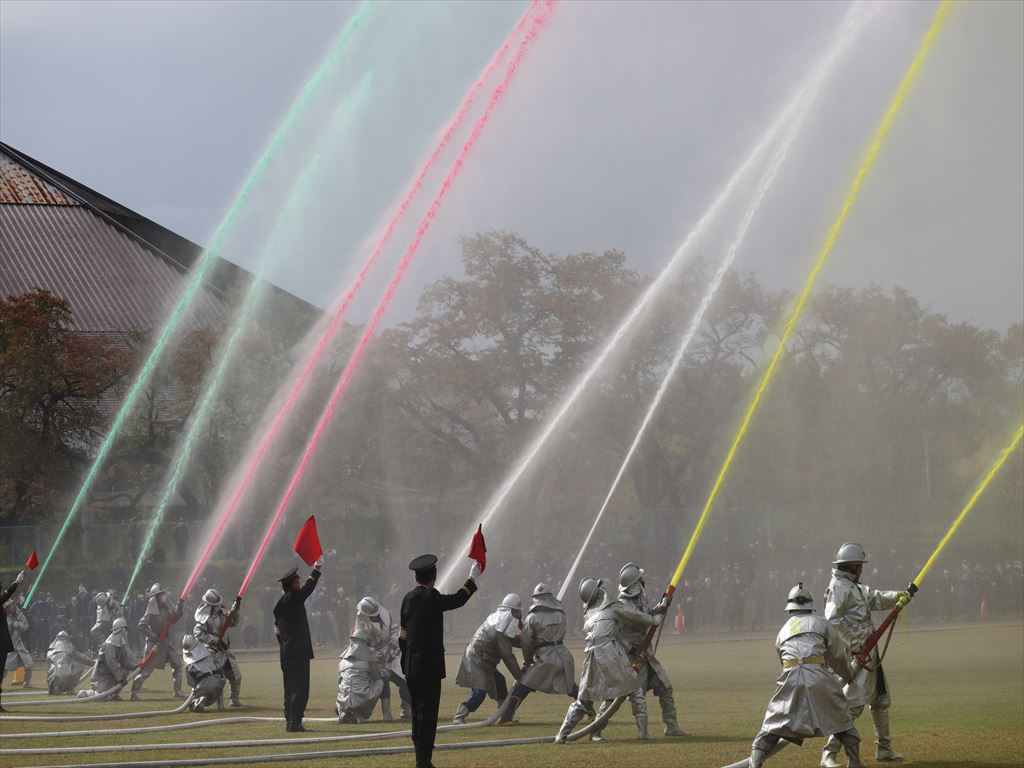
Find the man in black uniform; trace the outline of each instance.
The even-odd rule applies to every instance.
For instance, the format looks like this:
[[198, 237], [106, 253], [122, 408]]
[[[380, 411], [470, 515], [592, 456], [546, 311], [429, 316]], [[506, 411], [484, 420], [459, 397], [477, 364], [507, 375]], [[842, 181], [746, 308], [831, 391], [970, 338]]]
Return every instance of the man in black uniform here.
[[477, 589], [475, 581], [481, 572], [479, 564], [474, 560], [468, 579], [458, 592], [448, 595], [442, 594], [435, 589], [437, 556], [430, 554], [415, 558], [408, 567], [415, 572], [417, 587], [405, 595], [401, 609], [401, 627], [399, 641], [402, 657], [402, 669], [408, 685], [412, 712], [412, 740], [416, 749], [416, 768], [433, 768], [432, 757], [436, 732], [442, 680], [445, 676], [443, 637], [443, 612], [462, 607]]
[[309, 694], [310, 672], [310, 661], [314, 656], [307, 617], [304, 603], [314, 590], [321, 573], [322, 561], [318, 558], [305, 585], [300, 585], [297, 568], [293, 568], [280, 579], [284, 593], [274, 607], [275, 631], [280, 647], [280, 662], [283, 674], [286, 732], [305, 731], [302, 721]]

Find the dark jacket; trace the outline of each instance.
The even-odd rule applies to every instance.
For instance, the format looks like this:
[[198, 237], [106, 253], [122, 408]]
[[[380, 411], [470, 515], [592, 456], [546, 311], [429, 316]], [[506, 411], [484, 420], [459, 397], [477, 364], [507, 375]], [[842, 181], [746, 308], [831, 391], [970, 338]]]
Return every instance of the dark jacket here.
[[404, 597], [401, 609], [401, 629], [399, 642], [402, 654], [402, 671], [407, 678], [432, 678], [441, 679], [445, 677], [445, 668], [443, 638], [443, 612], [462, 607], [477, 589], [474, 580], [468, 580], [455, 594], [441, 594], [438, 590], [419, 585]]
[[307, 616], [304, 603], [314, 590], [321, 573], [314, 569], [303, 587], [298, 590], [286, 592], [278, 601], [273, 610], [277, 635], [280, 647], [280, 656], [282, 663], [286, 660], [308, 660], [314, 657]]
[[[6, 619], [5, 611], [0, 617], [0, 663], [5, 660], [7, 655], [14, 650], [13, 644]], [[17, 582], [12, 582], [9, 586], [0, 596], [0, 607], [12, 598], [17, 588]]]

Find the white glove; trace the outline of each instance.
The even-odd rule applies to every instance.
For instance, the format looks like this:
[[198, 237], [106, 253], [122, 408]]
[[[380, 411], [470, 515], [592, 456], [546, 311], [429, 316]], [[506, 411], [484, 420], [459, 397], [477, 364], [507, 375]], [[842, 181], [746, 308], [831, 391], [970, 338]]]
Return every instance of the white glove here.
[[313, 563], [313, 568], [318, 570], [322, 569], [323, 565], [323, 557], [321, 556]]
[[23, 570], [18, 573], [15, 579], [15, 583], [20, 584], [24, 581], [26, 574], [27, 573]]
[[663, 621], [664, 615], [660, 613], [653, 615], [654, 625], [659, 627]]
[[478, 561], [474, 560], [471, 566], [469, 577], [470, 579], [475, 580], [481, 575], [483, 569], [481, 567]]

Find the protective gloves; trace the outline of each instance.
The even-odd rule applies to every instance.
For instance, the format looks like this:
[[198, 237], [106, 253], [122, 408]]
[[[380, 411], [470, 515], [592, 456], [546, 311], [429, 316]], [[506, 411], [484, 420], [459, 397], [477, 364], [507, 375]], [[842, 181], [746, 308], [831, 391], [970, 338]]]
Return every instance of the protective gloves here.
[[483, 570], [480, 565], [479, 562], [474, 560], [471, 566], [469, 577], [470, 579], [475, 580], [480, 576]]
[[323, 565], [324, 561], [322, 555], [314, 562], [313, 567], [316, 570], [322, 570]]
[[913, 597], [911, 593], [907, 591], [900, 591], [897, 601], [897, 606], [902, 609], [904, 607], [910, 602]]

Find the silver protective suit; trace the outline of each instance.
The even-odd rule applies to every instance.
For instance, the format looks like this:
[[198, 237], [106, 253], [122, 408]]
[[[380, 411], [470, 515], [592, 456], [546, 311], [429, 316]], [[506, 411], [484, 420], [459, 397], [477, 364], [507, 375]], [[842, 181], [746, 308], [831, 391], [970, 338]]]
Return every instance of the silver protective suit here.
[[495, 675], [499, 661], [504, 663], [513, 677], [518, 680], [522, 672], [513, 650], [513, 641], [518, 634], [519, 622], [509, 607], [500, 606], [494, 613], [490, 614], [478, 629], [465, 649], [455, 680], [456, 685], [466, 688], [485, 690], [492, 699], [498, 699]]
[[5, 671], [10, 672], [16, 670], [19, 665], [25, 667], [25, 684], [29, 683], [33, 666], [33, 659], [24, 642], [24, 634], [29, 630], [29, 622], [21, 607], [14, 603], [9, 603], [6, 605], [14, 605], [15, 609], [13, 613], [8, 612], [5, 607], [5, 616], [14, 651], [9, 652], [5, 660]]
[[851, 729], [853, 725], [840, 684], [833, 671], [844, 679], [849, 679], [853, 674], [845, 645], [834, 627], [823, 618], [811, 613], [799, 613], [791, 616], [778, 633], [775, 645], [784, 668], [777, 680], [776, 690], [768, 704], [761, 730], [789, 740], [836, 734]]
[[47, 675], [48, 692], [52, 695], [74, 693], [84, 670], [93, 665], [93, 659], [78, 651], [69, 637], [63, 637], [57, 636], [48, 648], [47, 657], [48, 664]]
[[609, 601], [587, 615], [584, 624], [585, 651], [578, 697], [579, 701], [603, 701], [631, 695], [639, 689], [639, 678], [632, 668], [627, 646], [628, 638], [639, 629], [645, 630], [656, 623], [652, 616], [626, 607], [620, 600]]
[[[633, 716], [642, 717], [647, 714], [646, 701], [643, 695], [650, 689], [658, 699], [666, 728], [678, 735], [677, 714], [672, 683], [663, 667], [655, 656], [652, 648], [638, 674], [639, 685], [641, 696], [631, 696], [630, 700]], [[619, 592], [619, 599], [627, 609], [650, 616], [652, 613], [643, 584], [639, 582]], [[632, 629], [626, 630], [624, 637], [630, 659], [635, 659], [647, 632], [646, 628], [634, 624]]]
[[222, 670], [231, 685], [231, 694], [233, 699], [237, 698], [242, 678], [241, 672], [237, 661], [230, 649], [230, 637], [227, 631], [221, 636], [221, 631], [227, 621], [231, 627], [237, 626], [239, 619], [238, 614], [231, 614], [220, 604], [214, 605], [203, 601], [196, 610], [193, 634], [197, 641], [206, 647], [211, 653], [217, 668]]
[[[836, 568], [832, 572], [832, 578], [825, 592], [825, 617], [837, 630], [851, 652], [858, 652], [875, 629], [871, 611], [889, 610], [895, 606], [901, 592], [877, 590], [857, 582], [852, 574]], [[891, 748], [891, 735], [889, 725], [890, 692], [887, 679], [882, 668], [878, 648], [872, 650], [870, 662], [844, 690], [848, 707], [854, 720], [858, 718], [866, 705], [870, 705], [876, 736], [877, 756], [889, 755]], [[829, 738], [822, 761], [827, 762], [827, 756], [837, 754], [840, 745], [837, 739]]]
[[521, 638], [521, 645], [524, 662], [524, 670], [519, 682], [523, 685], [535, 690], [550, 693], [571, 694], [575, 681], [574, 659], [570, 650], [564, 644], [566, 629], [565, 613], [559, 600], [552, 594], [540, 594], [534, 598], [524, 622]]
[[108, 691], [125, 681], [137, 662], [127, 645], [127, 629], [119, 629], [111, 632], [100, 647], [98, 658], [93, 667], [91, 682], [92, 690], [99, 693]]
[[380, 658], [373, 645], [374, 638], [369, 637], [370, 631], [365, 626], [357, 629], [357, 633], [350, 638], [350, 642], [343, 653], [339, 665], [338, 690], [335, 709], [342, 722], [351, 723], [360, 723], [370, 718], [383, 691], [385, 670], [380, 663]]
[[388, 671], [403, 678], [401, 667], [401, 653], [399, 644], [400, 624], [386, 608], [380, 605], [377, 617], [362, 617], [373, 630], [372, 645], [382, 669], [382, 675], [386, 675]]
[[124, 608], [112, 595], [106, 592], [99, 592], [94, 599], [96, 608], [94, 625], [89, 629], [95, 647], [101, 645], [112, 629], [112, 623], [114, 619], [124, 616]]
[[190, 708], [194, 711], [202, 711], [204, 707], [219, 701], [223, 691], [226, 681], [221, 669], [217, 664], [214, 655], [205, 645], [197, 641], [191, 644], [191, 648], [183, 650], [183, 659], [187, 681], [193, 692]]
[[[138, 628], [146, 639], [145, 652], [147, 656], [154, 646], [159, 646], [148, 665], [139, 675], [133, 684], [133, 692], [137, 692], [155, 669], [162, 669], [167, 665], [171, 666], [173, 690], [176, 696], [181, 694], [181, 660], [180, 651], [173, 632], [169, 628], [183, 616], [183, 607], [166, 607], [158, 601], [158, 596], [153, 596], [149, 600], [146, 612], [138, 623]], [[165, 637], [160, 640], [161, 633]]]

